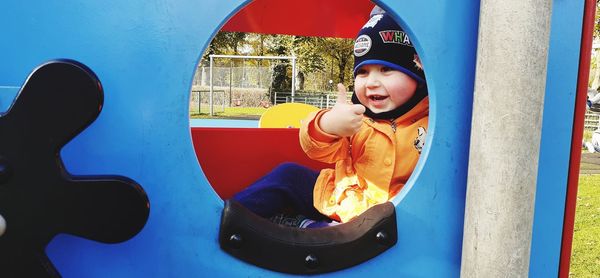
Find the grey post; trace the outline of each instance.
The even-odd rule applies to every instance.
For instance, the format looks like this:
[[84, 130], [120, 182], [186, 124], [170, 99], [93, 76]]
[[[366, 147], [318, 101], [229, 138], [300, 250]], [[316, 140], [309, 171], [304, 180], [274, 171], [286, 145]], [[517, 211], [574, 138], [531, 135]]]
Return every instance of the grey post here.
[[543, 107], [545, 90], [552, 0], [511, 0], [503, 1], [481, 0], [479, 30], [469, 162], [461, 271], [461, 277], [528, 277], [530, 253]]

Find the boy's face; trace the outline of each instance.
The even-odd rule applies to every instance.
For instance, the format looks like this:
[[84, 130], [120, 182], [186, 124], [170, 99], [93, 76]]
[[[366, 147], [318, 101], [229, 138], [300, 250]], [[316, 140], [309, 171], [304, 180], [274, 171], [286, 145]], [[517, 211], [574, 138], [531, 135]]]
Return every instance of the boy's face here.
[[415, 93], [417, 86], [417, 82], [412, 78], [400, 71], [382, 65], [372, 64], [370, 65], [365, 65], [358, 69], [355, 79], [355, 92], [360, 102], [374, 113], [380, 113], [393, 110], [407, 102]]

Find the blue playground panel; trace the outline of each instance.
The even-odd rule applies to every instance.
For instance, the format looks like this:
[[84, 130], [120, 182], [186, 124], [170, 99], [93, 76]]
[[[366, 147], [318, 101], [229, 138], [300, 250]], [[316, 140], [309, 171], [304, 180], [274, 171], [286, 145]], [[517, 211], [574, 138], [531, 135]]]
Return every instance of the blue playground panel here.
[[13, 86], [0, 86], [0, 113], [1, 113], [5, 111], [9, 108], [11, 104], [18, 92], [20, 88], [21, 87]]
[[[212, 273], [222, 276], [278, 276], [283, 275], [244, 263], [224, 253], [218, 246], [217, 238], [223, 201], [216, 195], [198, 165], [190, 137], [188, 113], [189, 93], [197, 61], [219, 27], [248, 1], [184, 0], [173, 2], [152, 0], [112, 1], [34, 1], [26, 3], [10, 1], [1, 5], [0, 25], [5, 26], [0, 34], [4, 39], [0, 49], [0, 106], [4, 111], [31, 71], [48, 60], [63, 58], [75, 59], [91, 68], [102, 82], [105, 94], [104, 107], [97, 120], [63, 148], [61, 153], [66, 169], [73, 175], [115, 174], [132, 178], [144, 188], [150, 201], [150, 216], [144, 229], [133, 239], [120, 244], [104, 244], [67, 235], [59, 235], [46, 247], [47, 254], [64, 277], [126, 277], [138, 276], [186, 277]], [[388, 1], [375, 1], [397, 17], [410, 35], [421, 56], [426, 71], [431, 98], [430, 131], [422, 157], [411, 179], [395, 201], [398, 226], [398, 243], [389, 250], [365, 263], [327, 275], [341, 277], [370, 275], [383, 276], [392, 273], [400, 277], [458, 277], [460, 272], [464, 202], [466, 184], [479, 7], [479, 1]], [[547, 89], [544, 113], [530, 273], [532, 277], [550, 277], [557, 275], [561, 237], [567, 174], [583, 9], [583, 2], [554, 1]]]

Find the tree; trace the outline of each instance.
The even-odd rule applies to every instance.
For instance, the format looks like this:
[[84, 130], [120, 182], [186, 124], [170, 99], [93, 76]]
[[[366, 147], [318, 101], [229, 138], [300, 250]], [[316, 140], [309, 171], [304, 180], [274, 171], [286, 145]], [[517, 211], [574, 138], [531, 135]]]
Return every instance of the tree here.
[[[336, 83], [346, 81], [347, 76], [351, 76], [353, 59], [352, 51], [353, 41], [349, 39], [306, 37], [283, 35], [272, 35], [232, 32], [219, 32], [211, 42], [203, 56], [203, 60], [208, 60], [210, 54], [220, 54], [237, 55], [242, 52], [252, 55], [261, 56], [269, 55], [280, 56], [297, 56], [296, 73], [299, 81], [297, 85], [299, 90], [304, 90], [304, 82], [315, 82], [315, 80], [304, 79], [309, 73], [336, 74], [330, 77]], [[291, 63], [287, 62], [278, 62], [274, 67], [271, 89], [279, 91], [291, 91]], [[258, 68], [262, 61], [252, 61]], [[335, 64], [330, 64], [331, 60]]]
[[325, 38], [321, 40], [321, 44], [322, 50], [330, 56], [336, 62], [337, 70], [337, 80], [332, 80], [336, 83], [345, 83], [347, 74], [349, 73], [348, 68], [354, 62], [353, 53], [353, 47], [354, 45], [353, 40], [348, 39], [332, 38]]
[[[593, 53], [590, 65], [590, 80], [588, 86], [594, 89], [598, 90], [600, 86], [600, 49], [593, 49]], [[600, 42], [600, 25], [599, 21], [600, 15], [600, 0], [596, 0], [596, 5], [595, 24], [593, 34], [593, 42]]]
[[218, 32], [209, 45], [203, 56], [202, 60], [209, 61], [209, 55], [238, 55], [240, 46], [244, 45], [247, 34], [240, 32], [226, 32], [222, 31]]

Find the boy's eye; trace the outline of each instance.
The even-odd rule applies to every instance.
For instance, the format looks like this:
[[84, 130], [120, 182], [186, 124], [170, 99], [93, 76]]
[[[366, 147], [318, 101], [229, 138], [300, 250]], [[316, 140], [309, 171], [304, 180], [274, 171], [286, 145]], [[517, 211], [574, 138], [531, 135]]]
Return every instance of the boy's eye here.
[[383, 66], [382, 68], [381, 66], [381, 71], [384, 72], [392, 71], [393, 69], [389, 67], [385, 66]]
[[362, 68], [357, 70], [357, 75], [362, 75], [367, 73], [368, 72], [364, 69]]

